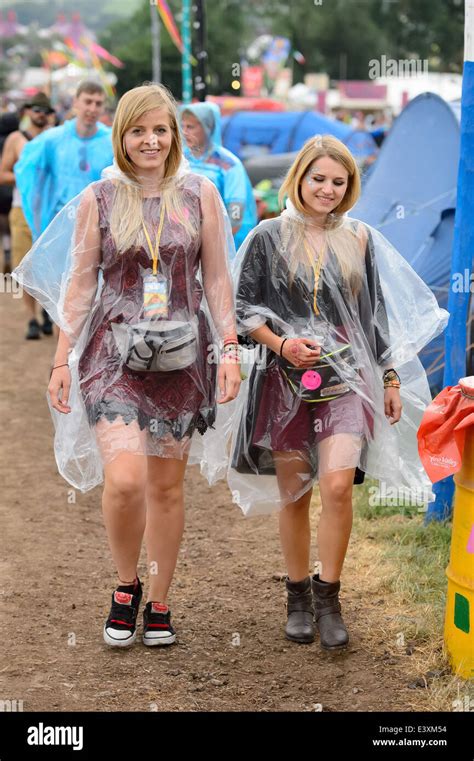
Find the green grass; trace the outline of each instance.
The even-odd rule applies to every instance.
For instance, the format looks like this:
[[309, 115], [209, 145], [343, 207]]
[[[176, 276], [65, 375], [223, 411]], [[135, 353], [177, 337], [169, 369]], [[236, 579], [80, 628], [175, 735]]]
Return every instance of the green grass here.
[[[377, 594], [383, 595], [386, 614], [381, 632], [397, 655], [397, 648], [392, 645], [401, 634], [405, 645], [412, 651], [408, 661], [404, 661], [404, 667], [413, 679], [423, 677], [428, 690], [412, 690], [408, 699], [409, 710], [436, 711], [453, 711], [457, 700], [462, 705], [474, 705], [474, 684], [455, 675], [448, 660], [444, 645], [444, 624], [447, 584], [446, 571], [449, 561], [452, 525], [450, 521], [424, 523], [425, 514], [417, 507], [386, 507], [369, 505], [370, 489], [376, 483], [369, 481], [354, 489], [354, 524], [352, 540], [360, 555], [366, 574]], [[380, 632], [374, 631], [374, 637], [380, 638]]]
[[451, 521], [424, 523], [425, 514], [416, 506], [388, 507], [368, 505], [369, 490], [374, 484], [370, 481], [355, 489], [354, 531], [357, 538], [374, 542], [382, 551], [386, 573], [382, 574], [384, 591], [394, 595], [399, 603], [415, 613], [406, 635], [416, 637], [418, 642], [429, 640], [443, 631], [447, 581], [445, 572], [449, 561], [451, 534]]

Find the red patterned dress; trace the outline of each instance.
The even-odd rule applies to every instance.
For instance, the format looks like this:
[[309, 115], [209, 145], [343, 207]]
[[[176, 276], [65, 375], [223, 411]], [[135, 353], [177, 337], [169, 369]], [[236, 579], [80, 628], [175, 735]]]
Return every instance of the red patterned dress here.
[[[184, 182], [183, 205], [187, 216], [198, 232], [192, 239], [181, 223], [166, 215], [160, 241], [159, 270], [167, 277], [169, 284], [169, 317], [174, 320], [176, 314], [187, 319], [198, 318], [199, 329], [198, 356], [196, 362], [186, 369], [172, 372], [136, 372], [123, 365], [111, 328], [112, 323], [126, 322], [132, 324], [143, 319], [143, 276], [152, 273], [152, 259], [146, 245], [118, 254], [110, 229], [110, 215], [115, 192], [114, 183], [109, 179], [92, 185], [98, 208], [101, 245], [101, 260], [99, 266], [103, 281], [94, 305], [86, 340], [79, 363], [80, 387], [89, 422], [93, 427], [100, 421], [131, 423], [136, 421], [141, 431], [146, 432], [146, 454], [160, 454], [159, 442], [170, 433], [175, 441], [190, 437], [196, 428], [201, 434], [214, 423], [216, 412], [215, 388], [217, 364], [208, 362], [208, 352], [213, 340], [210, 325], [201, 307], [203, 287], [198, 275], [201, 256], [201, 185], [204, 178], [190, 173]], [[153, 231], [153, 239], [159, 224], [161, 201], [159, 197], [143, 198], [143, 216], [148, 230]]]

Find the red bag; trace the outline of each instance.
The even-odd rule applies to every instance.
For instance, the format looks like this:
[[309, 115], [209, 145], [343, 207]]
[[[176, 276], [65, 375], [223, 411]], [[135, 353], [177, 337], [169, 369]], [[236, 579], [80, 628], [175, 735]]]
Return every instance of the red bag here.
[[474, 426], [474, 375], [460, 380], [458, 385], [446, 387], [431, 403], [426, 409], [417, 433], [419, 455], [426, 472], [433, 483], [455, 473], [461, 469], [466, 432], [469, 426]]

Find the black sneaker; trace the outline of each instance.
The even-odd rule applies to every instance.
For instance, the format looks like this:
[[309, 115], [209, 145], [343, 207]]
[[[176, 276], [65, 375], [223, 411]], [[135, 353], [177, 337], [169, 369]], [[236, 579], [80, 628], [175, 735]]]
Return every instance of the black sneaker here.
[[167, 605], [157, 602], [150, 602], [147, 603], [143, 612], [143, 643], [147, 646], [162, 646], [171, 644], [176, 641], [176, 636], [175, 631], [170, 622], [170, 611]]
[[46, 310], [42, 310], [43, 319], [42, 330], [44, 335], [52, 335], [53, 333], [53, 324]]
[[104, 626], [103, 635], [105, 643], [111, 646], [125, 647], [133, 644], [136, 638], [136, 621], [139, 607], [142, 595], [142, 586], [138, 576], [134, 585], [117, 587], [112, 596], [112, 606], [107, 620]]
[[33, 318], [29, 321], [28, 326], [28, 330], [25, 336], [26, 340], [38, 340], [41, 336], [41, 331], [40, 326], [37, 320]]

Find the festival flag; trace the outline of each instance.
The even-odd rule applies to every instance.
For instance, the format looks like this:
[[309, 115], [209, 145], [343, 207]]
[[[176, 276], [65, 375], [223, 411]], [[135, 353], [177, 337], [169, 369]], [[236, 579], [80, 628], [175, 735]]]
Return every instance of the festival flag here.
[[156, 0], [156, 6], [164, 25], [168, 32], [173, 42], [180, 52], [183, 53], [183, 44], [171, 11], [166, 0]]
[[62, 51], [58, 50], [42, 50], [41, 53], [44, 65], [48, 68], [53, 68], [55, 67], [60, 68], [66, 65], [71, 62], [71, 56]]
[[99, 59], [93, 48], [93, 41], [89, 38], [81, 38], [80, 43], [87, 47], [92, 65], [97, 72], [102, 82], [102, 84], [107, 95], [112, 98], [115, 93], [115, 89], [109, 82]]
[[[175, 22], [171, 11], [166, 0], [155, 0], [155, 6], [165, 27], [169, 34], [172, 41], [182, 55], [183, 53], [183, 42]], [[193, 66], [197, 66], [197, 61], [194, 56], [190, 55], [190, 61]]]
[[105, 49], [96, 43], [94, 41], [91, 46], [92, 49], [96, 55], [112, 64], [113, 65], [118, 68], [123, 68], [125, 64], [115, 56], [110, 53]]

